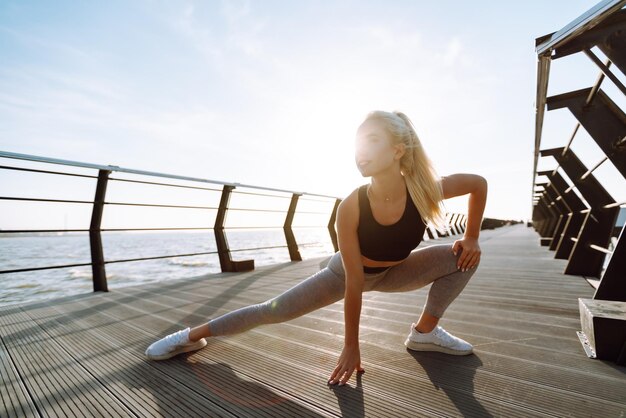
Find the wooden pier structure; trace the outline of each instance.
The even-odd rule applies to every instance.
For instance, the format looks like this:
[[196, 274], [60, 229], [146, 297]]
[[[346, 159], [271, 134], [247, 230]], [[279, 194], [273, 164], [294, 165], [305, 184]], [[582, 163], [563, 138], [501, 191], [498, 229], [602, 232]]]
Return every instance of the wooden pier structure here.
[[[284, 263], [241, 273], [226, 273], [87, 294], [31, 304], [0, 308], [0, 417], [43, 416], [320, 417], [547, 416], [580, 416], [617, 417], [626, 415], [626, 368], [611, 362], [588, 359], [575, 332], [580, 329], [578, 298], [592, 298], [595, 289], [582, 277], [562, 274], [567, 260], [556, 260], [548, 249], [539, 245], [539, 235], [532, 229], [520, 224], [481, 232], [482, 264], [462, 294], [449, 308], [441, 324], [451, 332], [475, 344], [475, 354], [463, 357], [408, 351], [403, 344], [410, 325], [420, 313], [429, 288], [405, 293], [364, 293], [360, 335], [362, 359], [366, 372], [342, 387], [330, 387], [325, 383], [341, 352], [343, 337], [343, 301], [286, 323], [264, 326], [240, 335], [211, 339], [205, 349], [158, 363], [144, 359], [144, 351], [152, 341], [183, 327], [195, 325], [228, 311], [273, 297], [318, 270], [321, 259]], [[420, 245], [451, 243], [456, 237], [447, 237]]]

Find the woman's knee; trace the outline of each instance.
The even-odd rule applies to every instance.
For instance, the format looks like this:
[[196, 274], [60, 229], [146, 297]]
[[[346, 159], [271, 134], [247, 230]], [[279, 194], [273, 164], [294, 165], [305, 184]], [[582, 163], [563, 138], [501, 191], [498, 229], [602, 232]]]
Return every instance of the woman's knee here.
[[292, 319], [293, 314], [290, 310], [288, 304], [284, 301], [277, 297], [262, 303], [258, 305], [259, 309], [259, 315], [263, 317], [265, 323], [278, 323], [283, 322], [287, 320]]
[[[456, 250], [455, 261], [457, 268], [460, 267], [460, 262], [463, 252], [463, 248], [459, 247], [457, 251]], [[475, 271], [478, 267], [480, 264], [480, 258], [474, 265], [467, 270], [468, 271]]]

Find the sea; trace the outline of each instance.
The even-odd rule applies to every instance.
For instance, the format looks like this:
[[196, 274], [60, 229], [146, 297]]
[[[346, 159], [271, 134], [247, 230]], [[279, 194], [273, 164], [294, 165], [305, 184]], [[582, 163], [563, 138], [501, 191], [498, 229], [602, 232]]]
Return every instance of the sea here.
[[[89, 238], [88, 233], [44, 234], [31, 236], [0, 234], [0, 271], [49, 266], [87, 263], [91, 262]], [[92, 292], [93, 288], [91, 265], [38, 271], [0, 274], [0, 305], [21, 304]], [[178, 232], [150, 232], [102, 233], [103, 249], [105, 261], [136, 258], [217, 251], [213, 231], [191, 232]], [[145, 261], [105, 264], [109, 290], [157, 282], [165, 282], [213, 274], [221, 272], [217, 254], [197, 256], [169, 258]], [[245, 260], [254, 259], [256, 266], [290, 262], [283, 229], [265, 230], [236, 230], [226, 232], [233, 260]], [[293, 228], [302, 259], [329, 256], [335, 251], [327, 228]]]

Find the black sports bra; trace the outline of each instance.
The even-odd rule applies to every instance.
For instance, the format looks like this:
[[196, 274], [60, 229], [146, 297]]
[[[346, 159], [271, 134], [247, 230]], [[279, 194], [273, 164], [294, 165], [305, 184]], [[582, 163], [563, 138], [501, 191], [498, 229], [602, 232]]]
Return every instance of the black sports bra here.
[[368, 185], [364, 185], [359, 188], [358, 194], [359, 208], [359, 223], [357, 231], [361, 254], [369, 259], [379, 261], [400, 261], [405, 259], [419, 244], [422, 240], [426, 225], [423, 221], [407, 190], [406, 206], [403, 215], [399, 221], [391, 225], [381, 225], [374, 218], [367, 193]]

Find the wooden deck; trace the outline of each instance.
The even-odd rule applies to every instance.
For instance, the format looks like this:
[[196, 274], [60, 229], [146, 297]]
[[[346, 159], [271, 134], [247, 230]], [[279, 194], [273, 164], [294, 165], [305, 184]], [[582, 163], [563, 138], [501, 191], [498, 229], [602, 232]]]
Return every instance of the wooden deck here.
[[579, 328], [578, 297], [592, 297], [594, 291], [583, 278], [562, 275], [565, 262], [554, 259], [547, 249], [538, 246], [538, 236], [529, 228], [519, 225], [482, 233], [483, 262], [479, 270], [460, 297], [450, 307], [441, 325], [475, 345], [475, 355], [458, 357], [435, 353], [411, 353], [403, 345], [410, 324], [420, 312], [428, 289], [401, 294], [365, 293], [361, 323], [361, 352], [366, 372], [346, 387], [330, 388], [325, 383], [342, 347], [342, 302], [289, 322], [260, 328], [237, 336], [212, 339], [203, 351], [162, 362], [147, 362], [142, 354], [150, 342], [171, 332], [244, 305], [265, 300], [290, 287], [317, 270], [320, 259], [265, 267], [249, 273], [212, 275], [200, 278], [160, 283], [21, 306], [0, 307], [0, 375], [0, 417], [27, 416], [159, 416], [204, 417], [407, 416], [583, 416], [618, 417], [626, 415], [626, 368], [587, 358], [575, 333]]

